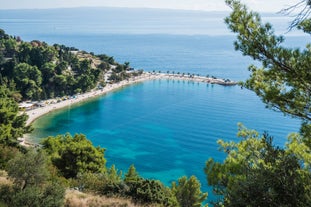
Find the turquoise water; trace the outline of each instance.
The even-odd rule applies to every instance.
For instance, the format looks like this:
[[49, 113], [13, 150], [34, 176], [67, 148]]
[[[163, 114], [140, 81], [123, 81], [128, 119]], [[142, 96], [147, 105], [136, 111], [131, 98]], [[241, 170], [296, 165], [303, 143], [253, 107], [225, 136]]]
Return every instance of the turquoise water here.
[[[225, 155], [217, 150], [216, 140], [220, 138], [238, 141], [236, 137], [238, 121], [261, 132], [268, 131], [275, 139], [276, 144], [284, 146], [287, 134], [299, 130], [299, 121], [267, 109], [253, 93], [237, 86], [227, 87], [189, 82], [160, 80], [162, 81], [151, 81], [127, 87], [88, 102], [49, 114], [41, 118], [34, 124], [35, 130], [32, 136], [38, 140], [42, 137], [66, 133], [83, 133], [96, 144], [107, 149], [105, 156], [109, 165], [114, 164], [123, 171], [134, 163], [140, 174], [146, 177], [159, 179], [167, 184], [183, 175], [196, 175], [200, 180], [204, 189], [209, 191], [203, 170], [205, 162], [210, 156], [220, 161]], [[19, 36], [26, 41], [36, 39], [45, 41], [50, 44], [58, 43], [97, 53], [103, 53], [113, 56], [119, 62], [129, 61], [133, 67], [150, 71], [155, 70], [180, 72], [209, 75], [236, 80], [245, 80], [249, 74], [247, 68], [249, 64], [259, 64], [233, 50], [234, 36], [228, 31], [222, 20], [228, 14], [221, 12], [199, 12], [159, 10], [98, 8], [78, 9], [32, 10], [20, 10], [0, 11], [0, 27], [10, 34]], [[302, 47], [310, 38], [296, 32], [287, 33], [286, 45]], [[277, 33], [285, 33], [289, 19], [267, 14], [266, 18], [277, 24]]]
[[286, 140], [287, 133], [298, 130], [299, 121], [283, 117], [282, 114], [267, 110], [253, 93], [237, 86], [229, 87], [184, 81], [162, 80], [154, 80], [130, 86], [83, 104], [52, 113], [39, 119], [35, 124], [35, 130], [32, 136], [41, 137], [66, 133], [83, 133], [96, 144], [107, 149], [105, 156], [108, 161], [108, 165], [116, 164], [119, 169], [125, 171], [131, 164], [135, 164], [138, 171], [144, 177], [160, 179], [168, 185], [173, 181], [184, 175], [196, 175], [201, 181], [204, 189], [208, 190], [203, 169], [206, 161], [210, 156], [219, 161], [224, 158], [224, 154], [218, 151], [217, 139], [233, 140], [238, 141], [236, 135], [238, 122], [244, 123], [247, 127], [256, 129], [261, 132], [266, 131], [275, 137], [275, 143], [283, 146]]

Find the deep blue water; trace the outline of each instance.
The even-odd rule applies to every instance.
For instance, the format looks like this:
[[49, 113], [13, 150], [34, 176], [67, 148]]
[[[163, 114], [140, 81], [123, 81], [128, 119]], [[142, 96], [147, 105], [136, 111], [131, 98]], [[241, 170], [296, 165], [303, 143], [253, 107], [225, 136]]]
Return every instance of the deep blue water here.
[[[229, 14], [225, 12], [212, 12], [142, 9], [108, 8], [77, 8], [75, 9], [18, 10], [0, 10], [0, 28], [4, 29], [8, 34], [19, 36], [24, 40], [29, 41], [36, 39], [52, 44], [56, 43], [63, 44], [98, 54], [107, 54], [114, 57], [119, 62], [129, 61], [133, 67], [148, 70], [175, 71], [205, 75], [209, 74], [214, 76], [239, 80], [245, 80], [248, 76], [247, 66], [253, 61], [249, 58], [244, 57], [238, 52], [234, 51], [233, 43], [235, 36], [229, 31], [224, 23], [224, 18]], [[308, 38], [297, 31], [286, 32], [291, 18], [273, 14], [263, 14], [265, 19], [275, 24], [277, 34], [286, 34], [286, 45], [303, 46], [308, 42]]]
[[[217, 139], [236, 140], [237, 123], [241, 122], [250, 128], [256, 129], [261, 132], [268, 131], [275, 139], [276, 144], [284, 146], [288, 133], [299, 130], [299, 121], [267, 109], [253, 93], [237, 86], [227, 87], [189, 82], [160, 80], [162, 81], [151, 81], [127, 87], [94, 100], [44, 116], [35, 123], [35, 130], [32, 136], [36, 138], [65, 133], [83, 133], [96, 144], [107, 149], [106, 154], [108, 165], [115, 164], [120, 169], [124, 171], [133, 163], [140, 174], [146, 177], [159, 179], [167, 184], [183, 175], [195, 175], [200, 179], [204, 190], [208, 190], [203, 170], [205, 161], [210, 157], [220, 161], [224, 158], [224, 154], [218, 151]], [[33, 10], [22, 10], [0, 11], [0, 27], [10, 34], [18, 36], [25, 40], [39, 39], [51, 44], [58, 43], [97, 53], [103, 53], [113, 56], [120, 62], [129, 61], [133, 67], [147, 70], [170, 71], [209, 75], [236, 80], [245, 80], [249, 75], [247, 68], [249, 64], [259, 64], [233, 50], [234, 35], [230, 34], [223, 23], [226, 12], [194, 12], [184, 11], [96, 8], [81, 9]], [[287, 34], [287, 46], [303, 46], [308, 39], [295, 31]], [[288, 20], [268, 14], [266, 18], [277, 24], [277, 33], [284, 33]]]

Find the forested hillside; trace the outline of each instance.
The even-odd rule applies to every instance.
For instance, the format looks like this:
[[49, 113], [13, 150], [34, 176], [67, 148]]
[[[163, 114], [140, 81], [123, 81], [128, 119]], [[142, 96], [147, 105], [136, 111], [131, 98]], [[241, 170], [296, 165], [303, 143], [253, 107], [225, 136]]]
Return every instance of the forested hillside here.
[[[24, 147], [19, 144], [18, 138], [31, 131], [31, 126], [26, 126], [27, 115], [19, 111], [18, 102], [24, 100], [40, 100], [60, 96], [71, 95], [91, 90], [96, 86], [104, 87], [107, 81], [112, 82], [117, 82], [133, 76], [139, 75], [142, 71], [129, 71], [129, 63], [119, 64], [115, 62], [113, 58], [105, 55], [95, 55], [57, 44], [51, 46], [41, 41], [24, 42], [18, 37], [13, 37], [0, 30], [0, 76], [1, 80], [0, 95], [0, 206], [46, 206], [75, 206], [77, 201], [65, 196], [66, 189], [73, 189], [99, 196], [107, 196], [93, 201], [91, 194], [88, 205], [95, 203], [107, 206], [123, 206], [133, 202], [138, 206], [201, 206], [207, 195], [200, 190], [201, 184], [195, 176], [181, 178], [170, 187], [166, 186], [158, 180], [146, 179], [140, 176], [132, 164], [127, 173], [120, 172], [114, 165], [107, 167], [104, 155], [105, 149], [100, 147], [95, 147], [82, 133], [72, 136], [68, 134], [44, 139], [40, 148]], [[115, 201], [111, 204], [109, 197], [122, 198]], [[108, 81], [104, 76], [109, 72]]]
[[62, 45], [55, 44], [51, 46], [44, 42], [38, 40], [34, 40], [30, 42], [23, 41], [20, 37], [10, 36], [0, 29], [0, 68], [1, 82], [9, 86], [10, 90], [15, 91], [14, 97], [16, 101], [27, 100], [42, 100], [85, 92], [90, 90], [97, 86], [105, 86], [107, 80], [104, 79], [104, 74], [109, 71], [111, 81], [120, 81], [130, 77], [131, 74], [126, 72], [130, 69], [128, 62], [121, 64], [115, 62], [113, 58], [106, 55], [96, 55], [79, 50], [75, 48]]

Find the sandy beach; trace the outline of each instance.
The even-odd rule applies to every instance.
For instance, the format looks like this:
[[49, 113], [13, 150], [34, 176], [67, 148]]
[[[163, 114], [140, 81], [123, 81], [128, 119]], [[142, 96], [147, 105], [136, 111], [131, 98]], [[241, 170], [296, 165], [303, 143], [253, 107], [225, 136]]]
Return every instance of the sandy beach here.
[[29, 125], [37, 119], [43, 115], [55, 110], [59, 109], [85, 101], [90, 99], [107, 93], [116, 90], [125, 86], [128, 85], [144, 81], [153, 78], [153, 76], [150, 76], [146, 74], [144, 74], [138, 77], [134, 78], [133, 78], [116, 83], [111, 84], [107, 84], [103, 89], [93, 89], [92, 91], [85, 93], [77, 95], [73, 98], [68, 99], [57, 102], [57, 100], [55, 99], [51, 99], [43, 101], [46, 102], [51, 103], [46, 105], [44, 107], [40, 107], [30, 110], [26, 111], [26, 113], [29, 117], [25, 125]]
[[[37, 119], [42, 116], [56, 110], [72, 105], [85, 101], [89, 100], [95, 97], [100, 96], [112, 91], [117, 90], [128, 85], [129, 85], [149, 80], [161, 79], [172, 80], [177, 80], [197, 82], [203, 82], [209, 84], [217, 84], [229, 86], [238, 84], [236, 82], [230, 81], [225, 81], [224, 79], [220, 79], [208, 77], [194, 76], [175, 74], [156, 73], [144, 72], [142, 75], [125, 80], [117, 83], [107, 84], [104, 88], [100, 89], [94, 89], [89, 92], [77, 95], [69, 99], [58, 101], [54, 99], [45, 100], [46, 105], [42, 107], [37, 107], [37, 108], [26, 111], [25, 112], [29, 117], [25, 125], [29, 125]], [[28, 135], [23, 136], [25, 137], [19, 139], [21, 144], [27, 146], [36, 146], [28, 139]]]
[[95, 89], [89, 92], [82, 94], [80, 94], [72, 98], [58, 102], [54, 99], [46, 100], [44, 101], [50, 104], [30, 110], [26, 111], [26, 113], [29, 117], [26, 123], [28, 126], [38, 118], [52, 111], [76, 104], [80, 102], [85, 101], [90, 99], [124, 87], [128, 85], [148, 80], [157, 79], [169, 79], [200, 82], [203, 82], [215, 84], [230, 85], [235, 85], [235, 82], [226, 82], [222, 79], [218, 79], [206, 77], [197, 76], [191, 77], [174, 74], [154, 73], [150, 73], [146, 72], [141, 75], [137, 77], [131, 78], [129, 80], [125, 80], [120, 82], [111, 84], [107, 84], [103, 89]]

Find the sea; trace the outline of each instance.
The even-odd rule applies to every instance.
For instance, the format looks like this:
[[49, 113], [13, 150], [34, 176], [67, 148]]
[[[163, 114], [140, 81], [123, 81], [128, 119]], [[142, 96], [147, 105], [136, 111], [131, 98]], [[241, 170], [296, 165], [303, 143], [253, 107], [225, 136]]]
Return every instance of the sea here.
[[[239, 142], [241, 138], [236, 137], [239, 122], [251, 129], [255, 129], [261, 133], [267, 132], [274, 137], [274, 144], [284, 148], [289, 133], [299, 131], [300, 121], [267, 108], [253, 92], [239, 86], [224, 86], [178, 80], [152, 80], [122, 88], [86, 102], [53, 112], [37, 120], [33, 125], [35, 129], [31, 136], [34, 141], [38, 142], [45, 137], [68, 133], [83, 133], [96, 145], [104, 148], [108, 166], [114, 165], [125, 173], [131, 164], [134, 164], [140, 175], [147, 178], [158, 179], [168, 186], [182, 176], [194, 175], [200, 180], [203, 190], [209, 193], [209, 201], [214, 199], [211, 188], [208, 186], [204, 170], [206, 159], [213, 158], [221, 163], [226, 155], [218, 149], [217, 139]], [[194, 74], [204, 76], [208, 75], [244, 82], [249, 76], [248, 66], [252, 64], [259, 66], [261, 64], [235, 50], [233, 44], [237, 36], [229, 31], [223, 20], [229, 12], [218, 12], [148, 9], [108, 8], [91, 8], [20, 10], [0, 10], [0, 28], [10, 35], [19, 36], [24, 41], [39, 40], [52, 44], [62, 44], [97, 54], [107, 54], [120, 63], [128, 61], [133, 68], [148, 71]], [[287, 30], [292, 17], [276, 14], [262, 13], [263, 20], [271, 22], [275, 27], [276, 34], [285, 36], [284, 46], [303, 49], [310, 38], [297, 30]]]

